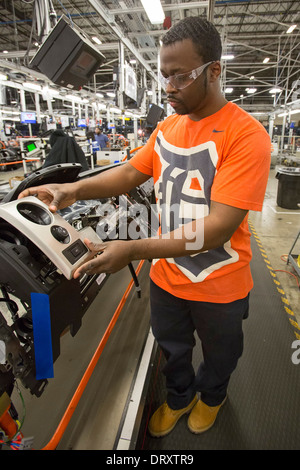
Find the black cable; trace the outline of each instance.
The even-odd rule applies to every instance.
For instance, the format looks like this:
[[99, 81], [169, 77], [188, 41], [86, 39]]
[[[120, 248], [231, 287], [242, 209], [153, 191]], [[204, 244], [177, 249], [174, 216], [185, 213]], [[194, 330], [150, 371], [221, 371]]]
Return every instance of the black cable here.
[[136, 289], [137, 294], [140, 299], [141, 297], [141, 289], [136, 273], [134, 268], [131, 262], [130, 264], [129, 262], [128, 266], [132, 276]]

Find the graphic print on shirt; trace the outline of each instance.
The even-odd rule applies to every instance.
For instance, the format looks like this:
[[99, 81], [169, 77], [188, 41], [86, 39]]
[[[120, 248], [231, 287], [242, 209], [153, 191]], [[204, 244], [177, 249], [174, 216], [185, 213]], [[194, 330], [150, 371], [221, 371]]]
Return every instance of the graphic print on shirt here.
[[[161, 233], [164, 234], [174, 230], [183, 224], [208, 215], [210, 210], [210, 197], [213, 180], [215, 176], [218, 156], [215, 143], [211, 141], [189, 149], [179, 148], [167, 142], [163, 135], [162, 131], [159, 131], [156, 139], [155, 150], [159, 157], [162, 166], [160, 177], [155, 184], [155, 189], [158, 211], [161, 223]], [[172, 259], [166, 259], [170, 263], [174, 263], [191, 282], [201, 282], [210, 274], [223, 266], [238, 261], [238, 253], [231, 248], [230, 241], [222, 247], [193, 255]]]

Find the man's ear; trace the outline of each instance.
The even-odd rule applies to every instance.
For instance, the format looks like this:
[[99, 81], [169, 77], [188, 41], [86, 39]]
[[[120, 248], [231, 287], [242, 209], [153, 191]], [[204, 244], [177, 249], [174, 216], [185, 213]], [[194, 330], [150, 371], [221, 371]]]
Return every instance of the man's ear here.
[[214, 63], [209, 66], [208, 75], [209, 78], [211, 82], [218, 80], [221, 74], [221, 65], [220, 61], [215, 61]]

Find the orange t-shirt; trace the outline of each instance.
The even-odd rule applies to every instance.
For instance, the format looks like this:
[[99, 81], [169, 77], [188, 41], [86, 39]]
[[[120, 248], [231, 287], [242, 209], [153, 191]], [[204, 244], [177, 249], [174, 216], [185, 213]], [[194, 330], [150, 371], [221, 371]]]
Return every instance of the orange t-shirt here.
[[[191, 120], [188, 116], [172, 115], [158, 125], [145, 146], [129, 162], [142, 173], [153, 176], [158, 212], [162, 206], [169, 207], [179, 207], [178, 214], [188, 205], [188, 213], [195, 213], [192, 209], [201, 204], [204, 215], [209, 214], [210, 200], [243, 209], [261, 211], [269, 174], [271, 157], [271, 144], [269, 136], [261, 124], [234, 103], [228, 102], [223, 108], [214, 114], [197, 122]], [[153, 260], [150, 273], [151, 279], [159, 286], [177, 297], [191, 300], [224, 303], [231, 302], [245, 297], [253, 287], [253, 283], [249, 264], [251, 259], [250, 232], [248, 226], [248, 215], [227, 243], [222, 247], [193, 255], [172, 259]], [[172, 224], [174, 217], [169, 220], [168, 231], [178, 228]]]

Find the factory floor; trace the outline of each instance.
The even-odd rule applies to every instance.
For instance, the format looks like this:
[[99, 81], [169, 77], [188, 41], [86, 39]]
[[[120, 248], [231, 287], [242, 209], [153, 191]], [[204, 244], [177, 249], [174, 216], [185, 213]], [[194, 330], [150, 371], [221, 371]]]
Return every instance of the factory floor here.
[[[128, 398], [149, 330], [148, 287], [147, 277], [150, 263], [146, 262], [141, 272], [142, 298], [137, 300], [134, 291], [129, 299], [129, 304], [121, 315], [100, 359], [88, 385], [70, 422], [59, 444], [58, 449], [91, 450], [110, 450], [115, 448], [120, 424], [124, 417], [123, 412], [128, 403]], [[62, 416], [116, 308], [131, 278], [129, 270], [125, 269], [109, 278], [85, 316], [83, 325], [74, 339], [67, 335], [62, 339], [62, 354], [55, 364], [55, 377], [42, 397], [37, 399], [24, 392], [26, 407], [26, 417], [23, 431], [26, 436], [34, 436], [34, 448], [39, 449], [44, 447], [51, 439]], [[249, 220], [253, 231], [266, 253], [266, 257], [276, 274], [289, 305], [295, 316], [295, 325], [300, 324], [299, 280], [291, 266], [286, 264], [286, 258], [300, 229], [300, 210], [289, 210], [278, 207], [276, 203], [277, 188], [276, 169], [271, 169], [263, 210], [259, 213], [253, 212], [249, 213]], [[0, 173], [0, 180], [8, 180], [13, 176], [22, 175], [22, 169], [14, 171]], [[22, 405], [16, 395], [16, 406], [22, 416]], [[294, 250], [300, 255], [300, 239]]]

